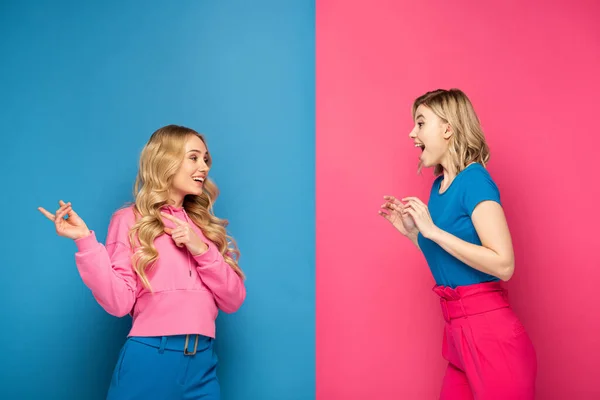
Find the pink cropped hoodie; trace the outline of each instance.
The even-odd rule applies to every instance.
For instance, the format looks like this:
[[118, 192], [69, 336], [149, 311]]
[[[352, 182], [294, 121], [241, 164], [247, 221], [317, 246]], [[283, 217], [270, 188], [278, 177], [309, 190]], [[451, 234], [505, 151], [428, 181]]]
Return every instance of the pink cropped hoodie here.
[[[109, 314], [119, 317], [131, 314], [133, 321], [129, 336], [163, 336], [189, 334], [198, 334], [215, 338], [215, 322], [219, 309], [227, 313], [236, 312], [245, 299], [246, 291], [243, 281], [224, 260], [214, 243], [206, 238], [201, 231], [190, 219], [183, 208], [165, 206], [162, 210], [188, 223], [208, 246], [208, 250], [194, 257], [185, 247], [177, 247], [169, 235], [165, 234], [156, 237], [154, 244], [159, 253], [159, 258], [147, 273], [152, 291], [144, 288], [132, 265], [132, 249], [129, 243], [129, 232], [135, 221], [133, 206], [115, 211], [109, 226], [105, 246], [98, 242], [94, 233], [75, 241], [78, 250], [75, 255], [76, 265], [84, 283], [91, 291], [96, 300]], [[164, 225], [174, 229], [174, 223], [163, 218]]]

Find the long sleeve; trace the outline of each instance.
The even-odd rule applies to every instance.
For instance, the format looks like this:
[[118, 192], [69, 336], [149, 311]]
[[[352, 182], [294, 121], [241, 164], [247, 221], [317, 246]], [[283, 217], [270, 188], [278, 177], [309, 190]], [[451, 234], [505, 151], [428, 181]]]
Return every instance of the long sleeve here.
[[208, 241], [208, 250], [201, 254], [193, 256], [198, 265], [197, 270], [204, 282], [214, 295], [217, 305], [223, 312], [232, 313], [238, 310], [244, 301], [246, 296], [246, 289], [243, 281], [229, 265], [212, 242]]
[[94, 232], [88, 236], [75, 241], [78, 251], [75, 255], [76, 264], [81, 277], [85, 285], [91, 290], [94, 297], [97, 301], [109, 314], [119, 317], [125, 316], [130, 313], [135, 302], [137, 278], [131, 262], [131, 249], [128, 244], [129, 220], [126, 210], [120, 210], [114, 214], [109, 227], [105, 246], [98, 242]]

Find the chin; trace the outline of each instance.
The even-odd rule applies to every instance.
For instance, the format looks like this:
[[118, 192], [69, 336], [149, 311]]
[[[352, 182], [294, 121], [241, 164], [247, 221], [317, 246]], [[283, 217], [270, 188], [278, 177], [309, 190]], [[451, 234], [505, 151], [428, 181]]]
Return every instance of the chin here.
[[203, 192], [202, 188], [196, 188], [193, 190], [191, 190], [187, 192], [187, 195], [194, 196], [200, 196]]
[[431, 160], [421, 160], [421, 166], [424, 168], [432, 168], [437, 166], [437, 165], [441, 164], [441, 161], [437, 160], [432, 162]]

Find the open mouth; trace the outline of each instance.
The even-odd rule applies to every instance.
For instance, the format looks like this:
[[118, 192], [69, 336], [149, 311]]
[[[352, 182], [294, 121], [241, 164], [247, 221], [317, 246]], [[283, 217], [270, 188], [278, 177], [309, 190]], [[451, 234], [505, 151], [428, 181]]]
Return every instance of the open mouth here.
[[204, 183], [205, 179], [204, 177], [199, 176], [197, 177], [192, 177], [192, 179], [196, 182], [200, 183]]
[[421, 149], [422, 151], [426, 148], [425, 147], [422, 143], [415, 143], [415, 147], [417, 147]]

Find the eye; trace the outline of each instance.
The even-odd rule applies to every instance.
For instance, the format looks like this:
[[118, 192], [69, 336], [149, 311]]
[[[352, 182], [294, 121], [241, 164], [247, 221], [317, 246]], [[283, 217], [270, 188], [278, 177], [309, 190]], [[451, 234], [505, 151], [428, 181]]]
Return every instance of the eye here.
[[194, 155], [190, 157], [191, 160], [195, 162], [197, 161], [198, 157]]
[[425, 124], [422, 122], [418, 122], [417, 124], [419, 127], [420, 128]]
[[209, 160], [210, 159], [206, 158], [205, 157], [204, 161], [208, 166], [209, 161]]

